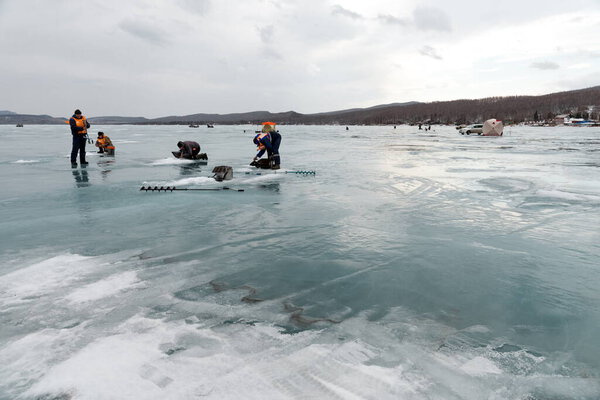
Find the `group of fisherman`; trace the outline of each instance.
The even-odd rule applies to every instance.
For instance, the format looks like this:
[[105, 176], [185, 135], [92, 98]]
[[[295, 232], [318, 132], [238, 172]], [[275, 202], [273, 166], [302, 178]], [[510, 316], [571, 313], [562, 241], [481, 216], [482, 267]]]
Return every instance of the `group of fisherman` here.
[[[279, 149], [281, 141], [281, 136], [275, 129], [275, 123], [269, 122], [265, 122], [262, 129], [253, 139], [253, 142], [257, 147], [258, 152], [249, 165], [259, 168], [280, 169], [280, 160]], [[78, 108], [69, 121], [71, 131], [73, 138], [71, 156], [71, 163], [72, 167], [77, 167], [77, 155], [79, 154], [80, 165], [87, 165], [88, 163], [85, 158], [85, 145], [89, 139], [86, 131], [91, 127], [86, 118]], [[200, 151], [200, 146], [197, 142], [191, 141], [179, 141], [177, 144], [179, 150], [177, 158], [192, 159], [196, 159]], [[115, 148], [109, 137], [102, 132], [98, 132], [98, 136], [95, 145], [99, 149], [97, 153], [103, 153], [110, 156], [114, 156]], [[269, 159], [260, 159], [266, 151]]]
[[[72, 167], [77, 167], [77, 155], [79, 154], [80, 165], [85, 165], [89, 164], [84, 157], [86, 156], [85, 145], [89, 139], [87, 129], [89, 129], [90, 125], [86, 118], [78, 108], [69, 121], [71, 132], [73, 137], [72, 140], [71, 163]], [[94, 145], [99, 148], [98, 153], [105, 153], [110, 156], [114, 156], [115, 147], [109, 137], [100, 131], [97, 135], [97, 139]]]

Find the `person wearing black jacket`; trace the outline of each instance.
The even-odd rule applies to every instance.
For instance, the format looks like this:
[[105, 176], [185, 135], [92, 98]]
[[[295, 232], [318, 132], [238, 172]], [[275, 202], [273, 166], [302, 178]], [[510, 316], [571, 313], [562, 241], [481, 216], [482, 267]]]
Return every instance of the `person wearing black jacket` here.
[[85, 157], [86, 154], [85, 149], [85, 145], [88, 138], [87, 135], [87, 129], [91, 127], [85, 116], [82, 115], [81, 111], [77, 108], [69, 121], [71, 132], [73, 137], [71, 157], [71, 164], [73, 168], [77, 166], [76, 158], [77, 160], [77, 154], [79, 153], [80, 162], [82, 166], [87, 164]]
[[198, 154], [199, 154], [200, 150], [200, 146], [197, 142], [193, 141], [178, 141], [177, 145], [180, 151], [180, 155], [179, 158], [191, 159], [195, 159]]
[[269, 158], [269, 164], [271, 169], [280, 169], [280, 160], [279, 149], [281, 141], [281, 135], [272, 129], [270, 132], [262, 133], [256, 135], [253, 141], [258, 147], [258, 152], [250, 164], [252, 166], [259, 167], [259, 160], [266, 151]]

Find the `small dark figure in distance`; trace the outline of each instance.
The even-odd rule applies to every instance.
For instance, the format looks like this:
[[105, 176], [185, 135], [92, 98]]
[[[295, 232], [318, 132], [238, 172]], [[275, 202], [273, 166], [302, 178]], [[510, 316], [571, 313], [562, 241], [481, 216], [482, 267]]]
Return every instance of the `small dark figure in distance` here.
[[72, 167], [77, 167], [77, 154], [79, 153], [80, 162], [82, 166], [87, 164], [85, 157], [86, 154], [85, 149], [86, 142], [88, 138], [87, 133], [87, 129], [91, 127], [86, 118], [78, 108], [68, 122], [69, 123], [72, 135], [72, 140], [71, 163]]

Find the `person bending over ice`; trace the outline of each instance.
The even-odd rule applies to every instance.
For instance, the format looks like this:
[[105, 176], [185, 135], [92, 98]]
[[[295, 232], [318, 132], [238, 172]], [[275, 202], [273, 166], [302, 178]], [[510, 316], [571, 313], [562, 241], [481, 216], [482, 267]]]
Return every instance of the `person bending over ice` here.
[[198, 154], [199, 154], [200, 150], [200, 146], [197, 142], [191, 141], [178, 141], [177, 145], [180, 151], [179, 158], [190, 159], [195, 159]]
[[258, 167], [258, 162], [266, 150], [269, 160], [271, 169], [280, 169], [280, 160], [279, 149], [281, 141], [281, 135], [277, 132], [275, 130], [272, 125], [264, 125], [263, 128], [262, 133], [258, 134], [254, 137], [253, 141], [258, 147], [258, 152], [250, 165]]
[[98, 154], [99, 153], [105, 153], [110, 156], [114, 156], [115, 148], [111, 141], [109, 137], [104, 135], [104, 133], [100, 131], [98, 134], [97, 140], [95, 144], [95, 146], [99, 148]]

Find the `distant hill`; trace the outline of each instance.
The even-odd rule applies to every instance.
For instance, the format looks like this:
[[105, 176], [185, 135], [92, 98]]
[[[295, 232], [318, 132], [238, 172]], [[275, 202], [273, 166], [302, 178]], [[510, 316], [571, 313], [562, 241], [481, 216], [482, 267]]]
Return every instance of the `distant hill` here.
[[195, 114], [183, 116], [172, 116], [153, 119], [146, 123], [153, 124], [157, 123], [162, 124], [177, 124], [182, 123], [187, 124], [191, 123], [204, 124], [218, 123], [223, 124], [237, 124], [254, 123], [273, 120], [280, 122], [294, 123], [299, 122], [302, 118], [302, 114], [297, 113], [292, 111], [280, 113], [273, 113], [266, 111], [253, 111], [255, 112], [224, 114]]
[[91, 124], [104, 124], [109, 125], [116, 124], [114, 125], [123, 124], [140, 124], [149, 121], [146, 117], [131, 117], [109, 116], [102, 116], [100, 117], [93, 117], [88, 119]]
[[183, 116], [173, 116], [147, 120], [146, 124], [184, 124], [195, 123], [199, 124], [214, 123], [226, 124], [255, 123], [270, 120], [283, 124], [338, 124], [347, 125], [364, 124], [368, 125], [383, 124], [396, 124], [426, 122], [449, 124], [460, 124], [482, 122], [487, 119], [493, 118], [516, 123], [532, 120], [536, 112], [540, 120], [550, 119], [559, 114], [586, 115], [590, 106], [594, 106], [594, 118], [600, 118], [600, 86], [583, 89], [561, 92], [538, 96], [518, 96], [494, 97], [479, 99], [467, 99], [425, 103], [415, 102], [384, 104], [366, 108], [360, 108], [310, 114], [302, 114], [292, 111], [281, 113], [272, 113], [265, 111], [231, 114], [195, 114]]
[[322, 120], [322, 123], [336, 123], [340, 120], [344, 120], [357, 113], [391, 107], [402, 107], [410, 105], [421, 104], [417, 102], [407, 102], [373, 106], [368, 108], [359, 108], [342, 110], [312, 114], [303, 114], [292, 111], [277, 113], [272, 113], [268, 111], [256, 111], [244, 113], [222, 114], [194, 114], [183, 116], [171, 116], [158, 118], [149, 120], [143, 123], [150, 124], [210, 124], [214, 123], [223, 124], [240, 124], [249, 123], [254, 124], [266, 121], [273, 121], [283, 124], [301, 124], [312, 123], [311, 120]]
[[[273, 113], [266, 111], [257, 111], [242, 113], [220, 114], [211, 114], [201, 113], [182, 116], [170, 116], [151, 119], [140, 117], [103, 116], [90, 118], [91, 124], [243, 124], [247, 123], [256, 124], [265, 121], [274, 121], [280, 124], [338, 124], [345, 125], [364, 124], [368, 125], [381, 124], [396, 124], [425, 122], [449, 124], [458, 124], [482, 122], [487, 119], [494, 118], [516, 123], [532, 120], [536, 114], [540, 120], [550, 119], [559, 114], [565, 114], [600, 119], [600, 85], [584, 89], [561, 92], [538, 96], [520, 96], [492, 97], [480, 99], [467, 99], [426, 103], [414, 102], [383, 104], [365, 108], [357, 108], [310, 114], [303, 114], [292, 111]], [[16, 114], [9, 111], [0, 111], [0, 124], [63, 124], [63, 118], [56, 118], [46, 115], [34, 115]], [[592, 115], [588, 114], [592, 105]]]
[[[411, 123], [430, 121], [437, 123], [476, 123], [491, 118], [517, 123], [534, 119], [536, 112], [540, 120], [550, 119], [559, 114], [585, 115], [589, 111], [589, 107], [593, 106], [593, 116], [588, 117], [600, 118], [600, 85], [590, 88], [561, 92], [538, 96], [518, 96], [494, 97], [472, 100], [458, 100], [439, 102], [413, 104], [402, 106], [394, 106], [366, 109], [345, 115], [342, 122], [346, 124], [388, 124]], [[307, 118], [310, 123], [323, 123], [327, 120], [313, 115]]]
[[0, 116], [11, 115], [17, 114], [16, 113], [11, 111], [5, 110], [0, 110]]
[[46, 125], [55, 124], [64, 124], [64, 118], [57, 118], [47, 115], [42, 115], [20, 114], [12, 113], [10, 114], [0, 114], [0, 124], [42, 124]]
[[384, 108], [391, 107], [400, 107], [409, 105], [422, 104], [418, 102], [412, 101], [411, 102], [399, 103], [395, 103], [385, 104], [373, 106], [366, 108], [357, 108], [341, 110], [327, 112], [323, 112], [314, 114], [308, 114], [313, 116], [322, 115], [340, 115], [350, 113], [358, 112], [367, 110], [371, 110]]

